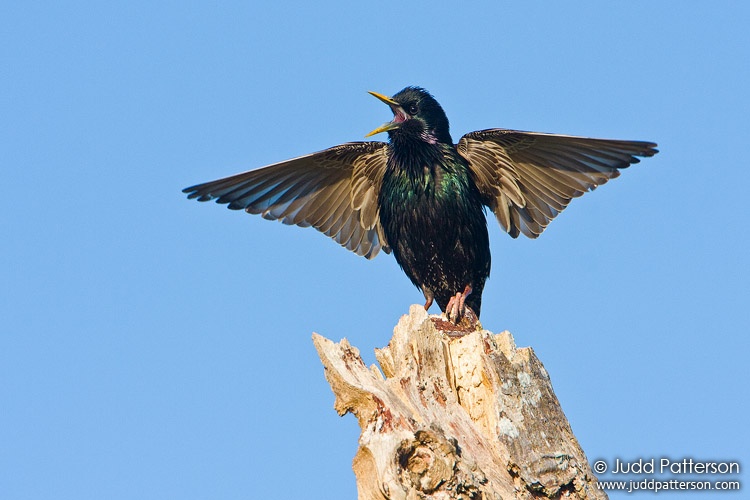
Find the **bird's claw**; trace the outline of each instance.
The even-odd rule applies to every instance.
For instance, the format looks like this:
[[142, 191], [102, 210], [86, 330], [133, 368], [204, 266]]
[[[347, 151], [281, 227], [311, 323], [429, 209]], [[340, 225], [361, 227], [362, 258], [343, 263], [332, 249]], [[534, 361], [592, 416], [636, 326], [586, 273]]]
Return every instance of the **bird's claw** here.
[[445, 310], [445, 314], [448, 320], [456, 324], [460, 318], [463, 314], [465, 309], [465, 298], [461, 292], [459, 292], [450, 298]]
[[[470, 316], [476, 319], [476, 315], [470, 308], [465, 305], [466, 298], [472, 292], [472, 288], [467, 285], [463, 292], [458, 292], [450, 298], [445, 310], [446, 319], [457, 325], [461, 318]], [[466, 314], [470, 311], [470, 315]]]

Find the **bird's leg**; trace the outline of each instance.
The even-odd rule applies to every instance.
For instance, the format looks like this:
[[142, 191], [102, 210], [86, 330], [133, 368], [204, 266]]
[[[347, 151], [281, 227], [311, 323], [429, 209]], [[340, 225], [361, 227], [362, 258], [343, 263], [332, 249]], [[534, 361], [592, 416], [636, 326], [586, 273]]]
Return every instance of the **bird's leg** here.
[[426, 288], [423, 288], [423, 293], [425, 297], [426, 301], [424, 307], [425, 310], [428, 310], [432, 304], [434, 299], [434, 293], [430, 290]]
[[459, 320], [466, 312], [465, 300], [472, 292], [472, 288], [470, 285], [466, 285], [463, 292], [457, 292], [456, 295], [451, 297], [445, 309], [445, 312], [447, 319], [455, 324], [457, 324]]

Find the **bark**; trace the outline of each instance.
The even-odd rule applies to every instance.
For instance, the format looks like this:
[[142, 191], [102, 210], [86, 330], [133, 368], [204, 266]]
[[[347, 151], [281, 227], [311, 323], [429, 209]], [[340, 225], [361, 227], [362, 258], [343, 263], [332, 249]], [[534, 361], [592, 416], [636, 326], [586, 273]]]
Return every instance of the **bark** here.
[[358, 419], [361, 433], [353, 466], [360, 500], [406, 499], [459, 499], [608, 498], [594, 484], [596, 480], [552, 389], [549, 376], [531, 348], [517, 348], [509, 331], [494, 335], [485, 329], [457, 335], [440, 316], [429, 316], [421, 306], [412, 306], [409, 315], [401, 318], [387, 347], [375, 350], [378, 366], [365, 367], [358, 350], [345, 339], [337, 344], [315, 333], [313, 340], [325, 369], [325, 375], [335, 395], [335, 409], [341, 415], [352, 413]]

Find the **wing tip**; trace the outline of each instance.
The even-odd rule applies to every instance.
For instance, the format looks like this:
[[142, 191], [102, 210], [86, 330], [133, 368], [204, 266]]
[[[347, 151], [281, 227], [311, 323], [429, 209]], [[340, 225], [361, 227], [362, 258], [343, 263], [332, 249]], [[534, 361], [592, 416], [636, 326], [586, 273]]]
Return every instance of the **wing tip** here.
[[188, 195], [187, 198], [189, 199], [193, 199], [199, 196], [198, 191], [198, 185], [194, 185], [194, 186], [187, 187], [182, 189], [181, 192]]
[[213, 196], [209, 193], [201, 192], [201, 185], [195, 185], [182, 189], [181, 192], [187, 194], [187, 199], [197, 199], [197, 201], [202, 202], [213, 200]]
[[207, 194], [203, 194], [199, 192], [191, 192], [187, 197], [187, 199], [191, 200], [193, 199], [197, 199], [197, 201], [202, 202], [210, 201], [214, 198], [212, 196]]
[[657, 143], [647, 143], [648, 148], [646, 152], [643, 156], [646, 157], [651, 157], [655, 155], [661, 151], [657, 149], [658, 145]]

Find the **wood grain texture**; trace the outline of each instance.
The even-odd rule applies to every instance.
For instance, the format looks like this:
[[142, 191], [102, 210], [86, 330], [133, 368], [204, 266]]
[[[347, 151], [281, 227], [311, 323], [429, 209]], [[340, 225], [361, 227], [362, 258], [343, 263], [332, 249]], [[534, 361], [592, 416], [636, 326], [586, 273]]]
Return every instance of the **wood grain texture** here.
[[351, 412], [358, 420], [361, 431], [358, 450], [353, 462], [360, 500], [403, 499], [484, 499], [579, 498], [606, 499], [607, 495], [595, 487], [596, 480], [553, 391], [549, 376], [531, 348], [517, 348], [509, 332], [494, 334], [483, 329], [459, 335], [438, 329], [447, 324], [437, 316], [429, 316], [421, 306], [412, 306], [409, 314], [401, 318], [387, 347], [375, 351], [379, 366], [366, 367], [357, 349], [345, 339], [337, 344], [315, 333], [313, 340], [336, 398], [335, 409], [341, 416]]

